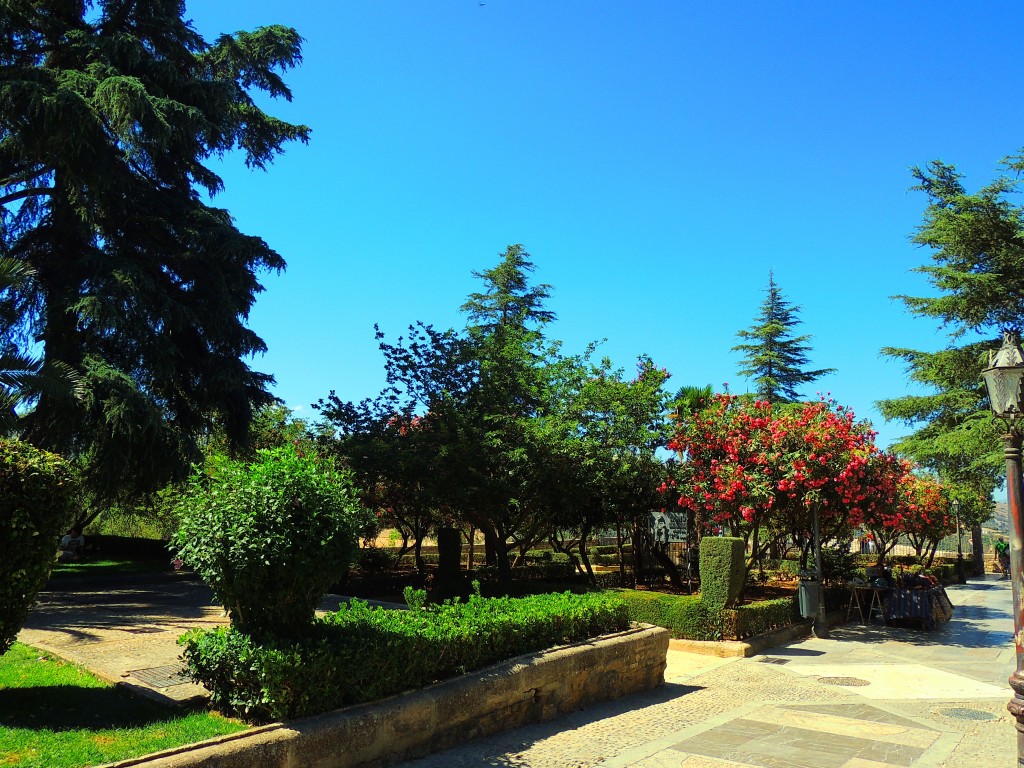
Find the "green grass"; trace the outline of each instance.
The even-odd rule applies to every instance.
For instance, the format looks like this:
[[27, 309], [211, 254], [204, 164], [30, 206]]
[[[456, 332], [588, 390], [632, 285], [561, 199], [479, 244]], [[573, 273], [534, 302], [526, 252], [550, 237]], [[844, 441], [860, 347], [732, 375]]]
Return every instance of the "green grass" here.
[[168, 572], [172, 570], [169, 560], [96, 559], [77, 562], [56, 562], [51, 573], [51, 578], [95, 577], [119, 574], [131, 574]]
[[116, 761], [244, 730], [244, 725], [210, 713], [176, 714], [159, 704], [139, 698], [99, 680], [87, 672], [26, 645], [16, 643], [0, 660], [0, 766], [26, 768], [76, 768]]

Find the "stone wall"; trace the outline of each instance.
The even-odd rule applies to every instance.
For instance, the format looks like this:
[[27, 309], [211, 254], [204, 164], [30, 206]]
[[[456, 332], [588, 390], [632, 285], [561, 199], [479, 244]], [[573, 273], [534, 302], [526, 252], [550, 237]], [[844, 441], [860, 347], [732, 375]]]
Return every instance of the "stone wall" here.
[[586, 642], [523, 656], [455, 679], [380, 701], [298, 720], [115, 764], [120, 768], [136, 765], [152, 768], [350, 768], [378, 766], [427, 754], [482, 736], [555, 717], [592, 704], [663, 685], [669, 637], [667, 629], [643, 626]]

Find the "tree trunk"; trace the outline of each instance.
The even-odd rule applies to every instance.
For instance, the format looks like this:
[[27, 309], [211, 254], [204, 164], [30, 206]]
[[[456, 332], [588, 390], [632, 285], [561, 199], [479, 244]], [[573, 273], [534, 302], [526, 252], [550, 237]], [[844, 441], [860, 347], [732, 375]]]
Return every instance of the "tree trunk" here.
[[980, 523], [976, 523], [972, 527], [971, 531], [972, 555], [975, 572], [984, 575], [985, 571], [984, 554], [984, 548], [982, 534], [982, 529]]
[[472, 571], [474, 564], [475, 542], [476, 529], [471, 524], [467, 536], [467, 548], [468, 552], [467, 557], [467, 571]]
[[616, 525], [616, 539], [620, 579], [621, 583], [625, 583], [625, 573], [624, 552], [622, 530], [621, 523], [617, 522]]
[[591, 585], [596, 585], [596, 579], [589, 558], [587, 550], [587, 541], [591, 528], [585, 525], [581, 530], [581, 534], [578, 547], [581, 561], [585, 569], [585, 572]]

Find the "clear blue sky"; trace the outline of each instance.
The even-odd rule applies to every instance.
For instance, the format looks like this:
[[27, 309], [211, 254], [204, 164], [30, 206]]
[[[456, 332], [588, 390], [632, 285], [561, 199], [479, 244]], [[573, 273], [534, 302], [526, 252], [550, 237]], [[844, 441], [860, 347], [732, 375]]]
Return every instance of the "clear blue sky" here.
[[249, 322], [270, 348], [253, 366], [277, 377], [275, 392], [302, 416], [330, 390], [354, 400], [377, 393], [384, 380], [372, 324], [395, 336], [416, 319], [446, 327], [464, 324], [456, 308], [478, 284], [469, 273], [492, 266], [508, 243], [523, 243], [538, 266], [535, 278], [554, 285], [552, 335], [577, 352], [590, 340], [607, 339], [602, 351], [628, 370], [642, 352], [673, 373], [672, 386], [729, 382], [733, 391], [746, 391], [732, 348], [737, 331], [753, 324], [771, 268], [786, 298], [803, 307], [801, 331], [812, 334], [813, 366], [839, 369], [816, 385], [876, 423], [883, 446], [907, 430], [881, 421], [874, 400], [910, 393], [902, 366], [879, 356], [881, 346], [942, 347], [947, 339], [930, 321], [912, 318], [890, 295], [929, 293], [924, 277], [909, 271], [931, 257], [908, 241], [926, 205], [907, 169], [936, 158], [957, 163], [972, 189], [993, 177], [1000, 158], [1024, 146], [1021, 39], [1024, 5], [1018, 2], [576, 2], [489, 0], [294, 2], [220, 0], [188, 3], [188, 15], [205, 37], [277, 22], [294, 27], [305, 37], [303, 66], [286, 74], [295, 101], [269, 103], [271, 113], [313, 127], [310, 145], [292, 145], [266, 173], [248, 172], [237, 156], [221, 165], [227, 187], [215, 202], [231, 211], [243, 231], [264, 237], [290, 264], [282, 277], [269, 276]]

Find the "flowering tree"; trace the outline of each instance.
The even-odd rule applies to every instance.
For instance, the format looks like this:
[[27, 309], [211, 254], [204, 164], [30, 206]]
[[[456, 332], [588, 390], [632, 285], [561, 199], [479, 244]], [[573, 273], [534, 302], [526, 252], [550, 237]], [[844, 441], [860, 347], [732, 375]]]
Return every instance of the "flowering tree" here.
[[928, 475], [909, 474], [904, 490], [904, 504], [902, 528], [911, 541], [919, 558], [927, 555], [927, 565], [931, 565], [938, 542], [957, 530], [955, 519], [951, 514], [951, 501], [946, 491], [936, 478]]
[[769, 402], [727, 394], [718, 394], [707, 408], [681, 423], [669, 447], [677, 451], [681, 459], [675, 491], [679, 494], [678, 505], [693, 511], [698, 528], [721, 526], [746, 540], [749, 554], [747, 569], [757, 562], [774, 539], [790, 534], [807, 541], [814, 509], [819, 511], [823, 538], [842, 538], [863, 521], [864, 511], [881, 491], [868, 471], [878, 453], [872, 432], [865, 423], [856, 422], [853, 412], [829, 400], [775, 408]]
[[866, 530], [875, 543], [879, 566], [883, 564], [885, 556], [893, 548], [904, 531], [904, 523], [907, 499], [905, 489], [911, 478], [911, 464], [889, 453], [876, 451], [867, 458], [862, 471], [863, 484], [856, 494], [850, 497], [850, 501], [858, 503], [860, 511], [858, 524]]

